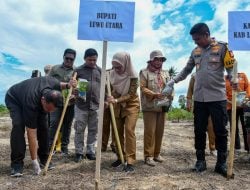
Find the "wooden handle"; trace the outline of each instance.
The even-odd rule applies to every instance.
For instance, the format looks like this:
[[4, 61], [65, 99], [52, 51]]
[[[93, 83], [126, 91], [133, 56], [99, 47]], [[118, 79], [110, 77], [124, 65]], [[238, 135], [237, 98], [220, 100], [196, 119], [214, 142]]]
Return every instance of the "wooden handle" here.
[[[114, 131], [116, 143], [117, 145], [119, 155], [121, 159], [121, 161], [124, 165], [124, 159], [121, 147], [119, 136], [118, 134], [116, 122], [114, 112], [113, 104], [111, 103], [110, 102], [109, 106], [111, 114], [112, 124], [113, 124], [112, 126]], [[111, 89], [110, 85], [109, 72], [107, 72], [107, 87], [108, 95], [111, 96]]]
[[[73, 87], [71, 86], [69, 90], [69, 92], [64, 105], [60, 120], [58, 126], [57, 130], [56, 131], [53, 143], [51, 147], [49, 155], [44, 169], [43, 175], [46, 175], [50, 161], [51, 161], [53, 153], [59, 133], [60, 132], [63, 121], [65, 114], [69, 101], [70, 97], [72, 93]], [[76, 71], [73, 75], [73, 79], [75, 80], [77, 75]]]

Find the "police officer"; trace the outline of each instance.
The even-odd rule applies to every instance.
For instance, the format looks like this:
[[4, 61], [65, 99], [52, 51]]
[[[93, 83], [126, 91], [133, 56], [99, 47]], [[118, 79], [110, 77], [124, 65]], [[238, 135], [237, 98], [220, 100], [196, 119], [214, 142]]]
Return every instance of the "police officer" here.
[[[216, 156], [217, 156], [217, 153], [215, 147], [215, 136], [211, 116], [209, 116], [208, 122], [207, 131], [209, 142], [209, 146], [210, 154]], [[193, 73], [190, 79], [187, 94], [187, 102], [186, 107], [188, 111], [193, 111], [192, 107], [193, 97], [193, 93], [195, 81], [195, 77], [196, 73]]]
[[213, 38], [210, 37], [210, 31], [208, 27], [205, 23], [198, 23], [193, 26], [190, 31], [193, 40], [197, 46], [192, 52], [186, 65], [180, 73], [170, 81], [167, 84], [167, 86], [173, 87], [174, 83], [177, 83], [185, 79], [192, 71], [195, 66], [196, 68], [196, 81], [194, 89], [194, 121], [195, 143], [196, 154], [197, 160], [193, 171], [201, 172], [206, 170], [205, 152], [206, 140], [206, 133], [208, 118], [210, 114], [212, 119], [216, 138], [217, 160], [215, 168], [215, 172], [225, 176], [227, 175], [227, 167], [226, 163], [227, 153], [227, 137], [228, 133], [226, 128], [227, 122], [227, 112], [226, 107], [227, 103], [226, 98], [226, 93], [224, 75], [224, 69], [226, 69], [230, 79], [232, 71], [234, 60], [232, 53], [228, 49], [226, 43], [217, 41]]

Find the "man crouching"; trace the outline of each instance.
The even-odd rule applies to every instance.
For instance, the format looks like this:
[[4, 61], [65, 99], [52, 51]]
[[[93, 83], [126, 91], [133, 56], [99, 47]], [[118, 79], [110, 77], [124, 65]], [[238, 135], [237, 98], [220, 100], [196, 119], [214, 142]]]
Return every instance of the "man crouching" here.
[[[61, 93], [59, 90], [67, 88], [71, 86], [76, 86], [76, 81], [72, 80], [68, 83], [61, 83], [52, 77], [39, 77], [37, 78], [32, 78], [21, 82], [12, 86], [6, 93], [5, 100], [6, 105], [10, 112], [10, 116], [12, 120], [12, 129], [10, 138], [11, 152], [11, 176], [16, 177], [22, 176], [26, 146], [24, 134], [25, 134], [25, 125], [26, 127], [28, 140], [30, 153], [35, 174], [39, 174], [41, 171], [41, 167], [44, 166], [47, 160], [49, 152], [48, 147], [48, 130], [47, 113], [55, 111], [56, 108], [63, 105], [63, 98]], [[40, 165], [37, 158], [39, 156]]]

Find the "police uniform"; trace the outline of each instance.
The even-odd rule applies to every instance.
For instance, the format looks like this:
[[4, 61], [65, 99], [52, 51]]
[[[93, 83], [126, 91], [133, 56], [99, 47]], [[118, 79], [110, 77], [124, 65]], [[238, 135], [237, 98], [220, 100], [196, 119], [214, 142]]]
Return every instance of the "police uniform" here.
[[[215, 149], [215, 136], [214, 132], [213, 125], [212, 121], [211, 116], [209, 116], [207, 128], [207, 130], [209, 141], [209, 149], [210, 151], [214, 151]], [[194, 86], [195, 82], [195, 75], [197, 74], [193, 73], [190, 79], [190, 80], [187, 93], [187, 99], [192, 101], [193, 97]]]
[[221, 167], [226, 167], [227, 147], [227, 137], [228, 133], [226, 128], [227, 122], [227, 112], [226, 107], [227, 103], [225, 83], [224, 76], [225, 67], [228, 73], [232, 73], [233, 64], [235, 60], [231, 52], [227, 49], [227, 44], [223, 42], [217, 42], [213, 38], [209, 46], [205, 48], [197, 47], [193, 50], [189, 59], [186, 65], [180, 73], [174, 78], [175, 82], [178, 82], [185, 79], [187, 75], [191, 73], [194, 67], [196, 67], [196, 81], [194, 87], [194, 121], [195, 143], [197, 161], [205, 161], [206, 132], [208, 118], [210, 114], [213, 122], [216, 139], [215, 140], [216, 148], [218, 152], [217, 157], [217, 161], [215, 169]]

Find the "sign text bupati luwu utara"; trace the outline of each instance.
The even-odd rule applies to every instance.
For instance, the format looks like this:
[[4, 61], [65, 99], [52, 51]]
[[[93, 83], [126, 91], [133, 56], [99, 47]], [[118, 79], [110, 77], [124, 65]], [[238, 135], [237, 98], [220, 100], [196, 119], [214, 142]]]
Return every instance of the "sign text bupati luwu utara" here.
[[78, 39], [85, 40], [115, 41], [126, 42], [133, 42], [134, 30], [134, 20], [135, 4], [134, 2], [108, 1], [91, 1], [81, 0], [80, 3], [79, 19], [78, 26]]

